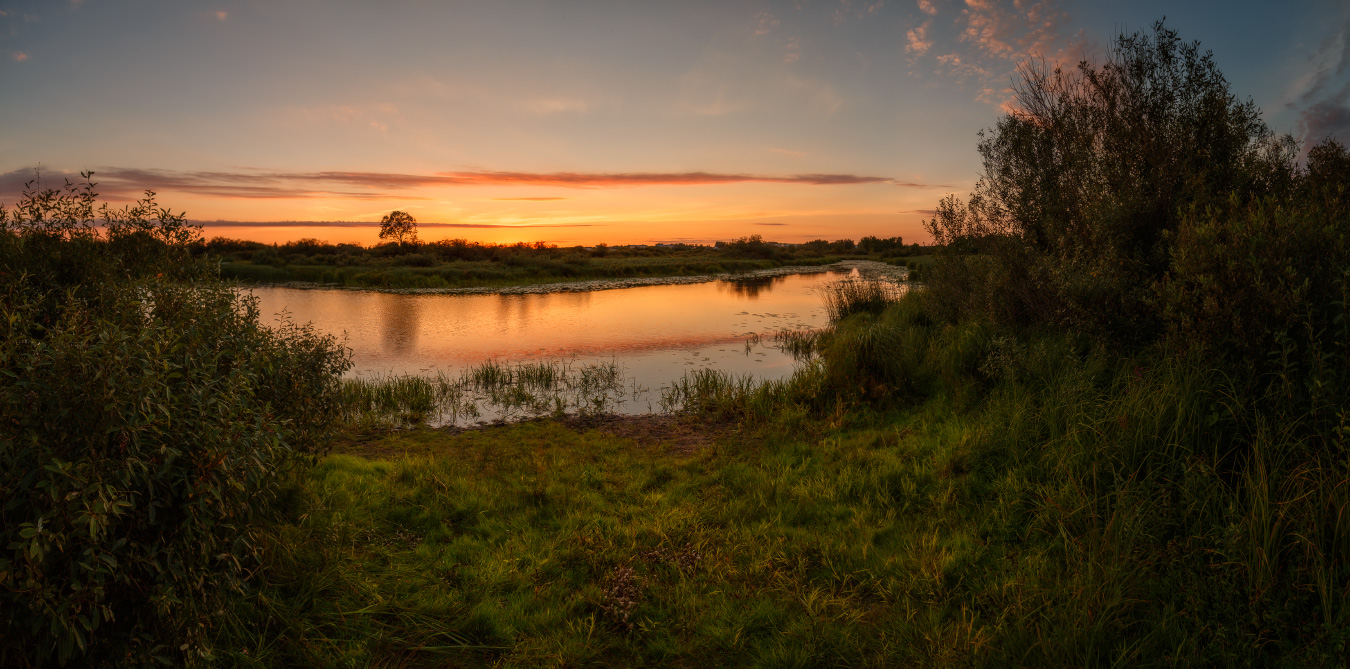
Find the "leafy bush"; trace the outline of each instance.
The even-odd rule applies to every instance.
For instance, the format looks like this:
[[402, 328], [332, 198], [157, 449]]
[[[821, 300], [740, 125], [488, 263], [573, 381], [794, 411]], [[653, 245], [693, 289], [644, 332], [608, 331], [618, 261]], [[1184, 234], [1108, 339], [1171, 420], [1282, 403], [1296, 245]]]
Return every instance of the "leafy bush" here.
[[64, 190], [26, 191], [15, 209], [0, 209], [0, 360], [0, 546], [0, 664], [24, 666], [96, 659], [113, 664], [190, 663], [210, 653], [204, 642], [221, 598], [240, 588], [257, 555], [248, 524], [265, 513], [290, 465], [302, 454], [320, 452], [337, 410], [338, 375], [349, 364], [346, 352], [332, 340], [291, 324], [275, 330], [260, 325], [256, 305], [211, 277], [211, 267], [191, 260], [187, 245], [199, 241], [199, 231], [180, 216], [156, 207], [151, 192], [140, 203], [122, 210], [101, 209], [102, 229], [94, 224], [93, 185], [68, 186]]
[[1046, 324], [1093, 336], [1112, 345], [1146, 345], [1165, 341], [1209, 352], [1256, 397], [1270, 393], [1312, 404], [1284, 407], [1297, 413], [1330, 409], [1350, 396], [1345, 325], [1350, 259], [1350, 154], [1331, 138], [1310, 150], [1306, 168], [1296, 165], [1293, 139], [1272, 135], [1252, 103], [1237, 100], [1209, 54], [1183, 42], [1160, 22], [1149, 32], [1119, 37], [1108, 61], [1098, 69], [1083, 62], [1075, 73], [1026, 66], [1018, 92], [1019, 107], [979, 143], [985, 170], [968, 204], [951, 197], [941, 201], [928, 228], [945, 247], [927, 280], [932, 312], [951, 322], [972, 318], [1004, 324]]
[[1219, 205], [1234, 195], [1244, 202], [1260, 196], [1290, 192], [1296, 150], [1291, 137], [1276, 138], [1265, 125], [1253, 103], [1235, 98], [1211, 56], [1158, 22], [1151, 32], [1120, 36], [1101, 68], [1083, 62], [1072, 72], [1032, 65], [1021, 68], [1022, 82], [1016, 88], [1018, 106], [979, 141], [983, 172], [968, 203], [944, 199], [927, 228], [951, 253], [991, 255], [998, 266], [992, 271], [966, 272], [965, 259], [952, 260], [948, 271], [938, 270], [935, 279], [986, 283], [968, 292], [975, 301], [960, 305], [963, 313], [1014, 322], [1055, 322], [1118, 340], [1147, 341], [1163, 328], [1155, 314], [1151, 285], [1170, 269], [1170, 238], [1186, 208]]

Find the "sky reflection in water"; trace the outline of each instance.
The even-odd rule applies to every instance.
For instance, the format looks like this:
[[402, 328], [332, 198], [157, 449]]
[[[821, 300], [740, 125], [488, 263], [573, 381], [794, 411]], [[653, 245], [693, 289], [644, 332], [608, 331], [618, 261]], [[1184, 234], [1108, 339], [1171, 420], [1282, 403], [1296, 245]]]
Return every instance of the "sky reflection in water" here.
[[[352, 348], [354, 365], [348, 376], [376, 377], [394, 374], [457, 374], [486, 360], [513, 363], [534, 360], [569, 360], [576, 364], [613, 361], [619, 364], [633, 387], [657, 390], [695, 369], [711, 367], [737, 375], [750, 374], [761, 380], [784, 378], [793, 370], [793, 358], [772, 346], [772, 333], [786, 328], [821, 327], [827, 321], [819, 288], [847, 275], [835, 272], [680, 285], [661, 285], [588, 292], [529, 295], [416, 295], [337, 290], [304, 290], [274, 287], [252, 288], [265, 319], [273, 319], [284, 310], [297, 322], [312, 322], [318, 332], [336, 335]], [[622, 411], [639, 412], [655, 408], [655, 399], [636, 395]], [[763, 337], [764, 343], [754, 345], [753, 335]]]

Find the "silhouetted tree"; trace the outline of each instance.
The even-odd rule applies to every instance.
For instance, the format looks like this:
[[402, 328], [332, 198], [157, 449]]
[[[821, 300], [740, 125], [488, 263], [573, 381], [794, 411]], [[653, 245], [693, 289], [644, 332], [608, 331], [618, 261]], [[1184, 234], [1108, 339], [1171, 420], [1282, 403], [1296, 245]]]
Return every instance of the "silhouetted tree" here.
[[400, 245], [407, 243], [417, 244], [416, 218], [405, 212], [396, 210], [384, 216], [381, 221], [380, 239], [392, 239]]

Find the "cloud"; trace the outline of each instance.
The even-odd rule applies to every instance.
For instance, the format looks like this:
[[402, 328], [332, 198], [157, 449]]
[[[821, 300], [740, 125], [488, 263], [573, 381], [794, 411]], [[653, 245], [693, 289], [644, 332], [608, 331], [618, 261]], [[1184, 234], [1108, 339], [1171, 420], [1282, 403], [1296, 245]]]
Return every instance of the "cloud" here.
[[537, 116], [546, 116], [561, 113], [585, 113], [591, 109], [591, 105], [584, 100], [576, 98], [543, 98], [526, 102], [523, 106], [529, 112]]
[[219, 10], [214, 12], [215, 18], [220, 21], [225, 21], [228, 17], [228, 12], [223, 10]]
[[1317, 52], [1311, 59], [1312, 66], [1310, 76], [1302, 84], [1304, 89], [1289, 106], [1299, 112], [1298, 129], [1305, 151], [1329, 136], [1334, 136], [1344, 142], [1350, 141], [1350, 20], [1322, 42]]
[[766, 226], [786, 226], [786, 223], [776, 222], [756, 222], [751, 225]]
[[17, 62], [23, 62], [28, 60], [29, 56], [25, 53], [21, 51], [17, 51], [12, 54], [12, 59]]
[[767, 11], [761, 11], [754, 16], [755, 26], [753, 30], [755, 35], [763, 35], [767, 34], [780, 25], [780, 21], [771, 13]]
[[884, 7], [885, 0], [838, 0], [834, 12], [834, 21], [836, 25], [843, 24], [852, 18], [865, 19], [874, 14]]
[[518, 197], [514, 198], [491, 198], [495, 201], [555, 201], [569, 199], [562, 197]]
[[[912, 66], [924, 65], [938, 76], [974, 87], [977, 100], [1004, 107], [1013, 96], [1009, 84], [1019, 64], [1042, 58], [1051, 65], [1067, 66], [1078, 62], [1091, 46], [1082, 31], [1072, 32], [1069, 13], [1060, 8], [1059, 0], [965, 0], [965, 7], [950, 25], [934, 23], [935, 19], [927, 18], [906, 33], [906, 53], [910, 54]], [[937, 15], [937, 7], [929, 0], [918, 0], [919, 9], [928, 17]]]
[[1320, 101], [1309, 106], [1301, 111], [1299, 124], [1305, 151], [1328, 137], [1334, 137], [1343, 143], [1350, 143], [1350, 106], [1345, 101], [1350, 94], [1350, 85], [1339, 92], [1339, 96]]
[[[801, 174], [785, 176], [699, 172], [660, 173], [640, 172], [611, 173], [563, 172], [468, 171], [415, 174], [345, 171], [301, 172], [246, 171], [242, 172], [186, 171], [113, 167], [95, 170], [96, 191], [110, 198], [121, 199], [136, 197], [145, 190], [180, 192], [219, 197], [249, 199], [317, 198], [336, 197], [370, 200], [399, 199], [428, 199], [406, 194], [408, 190], [431, 187], [478, 186], [546, 186], [584, 189], [752, 183], [779, 183], [817, 186], [883, 184], [912, 188], [938, 188], [947, 186], [898, 181], [888, 177], [844, 174]], [[0, 175], [0, 198], [16, 198], [26, 182], [34, 178], [33, 169], [21, 169]], [[74, 173], [48, 171], [38, 188], [59, 186], [67, 179], [79, 181]]]
[[913, 53], [917, 55], [923, 55], [932, 47], [933, 43], [928, 37], [927, 34], [932, 22], [930, 19], [917, 27], [907, 32], [907, 44], [904, 50], [908, 53]]
[[397, 106], [387, 103], [358, 106], [343, 104], [320, 105], [308, 107], [288, 106], [283, 110], [286, 114], [303, 125], [334, 124], [350, 126], [365, 126], [380, 131], [388, 130], [390, 121], [396, 122], [399, 117], [399, 110]]
[[[380, 222], [334, 221], [236, 221], [216, 220], [214, 221], [191, 221], [211, 227], [320, 227], [361, 228], [378, 227]], [[488, 229], [513, 228], [550, 228], [594, 227], [598, 224], [588, 223], [552, 223], [492, 224], [429, 222], [418, 221], [417, 228], [465, 228]]]
[[807, 174], [776, 176], [698, 172], [668, 173], [591, 173], [564, 172], [544, 173], [495, 171], [438, 173], [434, 178], [437, 183], [448, 185], [540, 185], [579, 188], [686, 185], [704, 185], [759, 182], [764, 183], [791, 183], [809, 185], [843, 185], [881, 183], [895, 183], [891, 178], [842, 174]]

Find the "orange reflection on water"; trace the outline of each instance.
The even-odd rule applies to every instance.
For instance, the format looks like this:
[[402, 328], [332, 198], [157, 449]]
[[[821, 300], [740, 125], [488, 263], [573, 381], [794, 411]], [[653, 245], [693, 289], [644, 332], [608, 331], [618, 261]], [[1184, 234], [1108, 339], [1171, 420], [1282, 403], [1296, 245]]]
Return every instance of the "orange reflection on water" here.
[[513, 361], [536, 358], [605, 357], [651, 367], [664, 354], [678, 370], [691, 350], [710, 365], [755, 373], [758, 368], [790, 368], [790, 361], [777, 350], [746, 356], [738, 344], [752, 334], [767, 335], [779, 329], [821, 325], [826, 321], [817, 287], [840, 277], [829, 273], [762, 278], [753, 281], [651, 286], [588, 292], [512, 295], [392, 294], [360, 291], [254, 288], [265, 317], [285, 310], [298, 322], [312, 322], [318, 331], [344, 337], [353, 351], [355, 373], [416, 373], [436, 369], [452, 371], [490, 359]]

